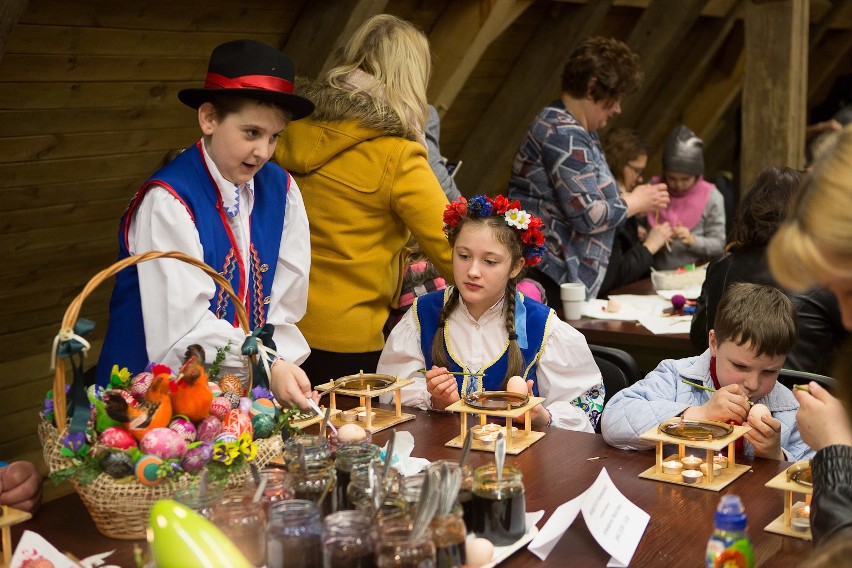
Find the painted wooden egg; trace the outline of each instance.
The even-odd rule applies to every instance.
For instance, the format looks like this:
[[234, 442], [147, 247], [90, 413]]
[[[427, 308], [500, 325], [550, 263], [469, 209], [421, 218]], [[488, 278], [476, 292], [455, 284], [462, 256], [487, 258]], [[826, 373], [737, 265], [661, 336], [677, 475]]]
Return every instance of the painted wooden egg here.
[[213, 442], [222, 430], [222, 423], [219, 418], [211, 414], [202, 420], [197, 427], [196, 432], [196, 440]]
[[135, 469], [136, 478], [139, 482], [145, 485], [157, 485], [165, 479], [158, 477], [158, 471], [163, 462], [161, 458], [155, 455], [144, 455], [136, 462]]
[[250, 414], [250, 412], [252, 405], [252, 400], [248, 397], [240, 397], [240, 403], [239, 401], [238, 409], [242, 412], [246, 414]]
[[221, 388], [218, 383], [211, 381], [208, 384], [209, 388], [213, 394], [214, 398], [220, 396], [223, 392]]
[[213, 398], [209, 411], [211, 415], [216, 417], [220, 420], [224, 420], [232, 408], [231, 401], [223, 396]]
[[275, 419], [272, 415], [266, 414], [257, 414], [252, 419], [252, 425], [254, 433], [254, 439], [268, 438], [272, 435], [275, 425]]
[[187, 442], [176, 432], [168, 428], [154, 428], [145, 434], [140, 441], [140, 450], [147, 454], [152, 454], [160, 457], [164, 459], [173, 459], [180, 458], [186, 450]]
[[251, 419], [248, 414], [246, 414], [237, 409], [232, 409], [223, 422], [223, 432], [231, 432], [237, 436], [247, 432], [247, 433], [251, 434], [253, 431]]
[[109, 427], [100, 434], [99, 439], [102, 444], [109, 447], [123, 450], [137, 446], [136, 440], [126, 429], [119, 427]]
[[134, 475], [134, 464], [132, 458], [126, 453], [122, 451], [107, 451], [99, 456], [99, 461], [101, 469], [110, 476], [116, 479]]
[[136, 397], [142, 397], [147, 391], [154, 378], [153, 374], [149, 372], [141, 372], [131, 378], [130, 385], [130, 392]]
[[168, 427], [180, 435], [187, 443], [195, 441], [197, 433], [195, 425], [186, 417], [182, 415], [177, 415], [172, 418]]
[[232, 374], [226, 374], [221, 377], [219, 384], [222, 391], [227, 392], [232, 392], [236, 393], [240, 396], [242, 396], [244, 392], [242, 381], [236, 376]]
[[216, 443], [233, 443], [237, 441], [237, 436], [231, 432], [224, 431], [218, 435], [215, 440]]
[[261, 414], [267, 414], [274, 417], [276, 414], [276, 409], [274, 403], [269, 398], [260, 398], [253, 402], [249, 413], [253, 416]]
[[212, 459], [214, 446], [212, 442], [199, 442], [191, 445], [186, 451], [181, 459], [181, 465], [184, 470], [190, 473], [197, 473]]
[[231, 409], [237, 409], [239, 406], [241, 397], [238, 393], [230, 391], [226, 391], [218, 398], [223, 399], [230, 401]]

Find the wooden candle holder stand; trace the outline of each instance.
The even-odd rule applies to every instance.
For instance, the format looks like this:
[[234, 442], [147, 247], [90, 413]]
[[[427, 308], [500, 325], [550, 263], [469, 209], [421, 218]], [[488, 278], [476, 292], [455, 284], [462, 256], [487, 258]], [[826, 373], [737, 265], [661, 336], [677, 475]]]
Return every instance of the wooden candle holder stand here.
[[[324, 417], [324, 415], [314, 415], [309, 418], [298, 420], [292, 419], [290, 422], [290, 427], [295, 428], [303, 429], [315, 424], [320, 423]], [[332, 408], [330, 412], [330, 418], [340, 413], [341, 411], [340, 409]], [[324, 407], [319, 407], [324, 410]]]
[[2, 514], [0, 514], [0, 533], [2, 536], [2, 563], [0, 567], [6, 567], [10, 565], [13, 551], [11, 532], [11, 527], [31, 519], [32, 515], [26, 512], [6, 506], [2, 506]]
[[[803, 506], [810, 506], [813, 489], [812, 486], [803, 484], [789, 478], [788, 469], [780, 473], [764, 485], [768, 488], [782, 490], [783, 513], [763, 529], [768, 532], [809, 541], [814, 540], [810, 528], [805, 531], [797, 531], [793, 529], [792, 524], [794, 511]], [[794, 501], [794, 494], [804, 495], [804, 501]], [[808, 466], [808, 461], [798, 463]]]
[[[465, 404], [463, 400], [457, 401], [445, 409], [449, 411], [461, 413], [461, 434], [448, 441], [445, 445], [449, 447], [461, 448], [468, 433], [468, 425], [467, 420], [468, 414], [479, 415], [479, 425], [485, 425], [489, 415], [505, 419], [506, 454], [517, 455], [545, 436], [544, 432], [535, 431], [531, 430], [531, 421], [530, 410], [547, 400], [543, 397], [530, 396], [526, 405], [514, 409], [500, 410], [489, 410], [474, 408]], [[495, 442], [488, 443], [475, 438], [472, 442], [470, 449], [493, 452], [495, 448]], [[513, 436], [512, 431], [513, 418], [524, 416], [524, 429], [519, 429]]]
[[[733, 432], [719, 439], [705, 441], [691, 440], [686, 440], [662, 433], [659, 427], [652, 428], [639, 436], [643, 439], [656, 442], [656, 464], [638, 475], [641, 478], [648, 479], [714, 491], [719, 491], [749, 470], [751, 466], [736, 464], [735, 459], [735, 442], [752, 428], [747, 426], [733, 426]], [[681, 472], [674, 474], [663, 473], [663, 461], [674, 460], [678, 461], [686, 455], [685, 448], [695, 448], [705, 452], [704, 463], [711, 464], [707, 469], [710, 474], [705, 476], [702, 480], [695, 483], [688, 483], [683, 481]], [[720, 475], [716, 476], [712, 474], [712, 466], [715, 454], [727, 448], [727, 466], [723, 465]], [[678, 454], [664, 458], [664, 448], [666, 444], [678, 446]], [[675, 422], [681, 421], [680, 417], [664, 421], [660, 426]]]
[[[365, 408], [365, 419], [358, 422], [367, 432], [374, 433], [384, 430], [400, 423], [414, 419], [415, 415], [402, 412], [401, 399], [401, 389], [413, 383], [412, 379], [398, 379], [386, 388], [360, 390], [340, 388], [329, 393], [329, 405], [332, 410], [332, 416], [329, 421], [338, 428], [345, 424], [350, 423], [342, 420], [340, 410], [336, 408], [336, 395], [359, 397], [359, 405]], [[372, 399], [388, 392], [394, 392], [394, 410], [390, 410], [372, 407]], [[320, 392], [331, 390], [335, 385], [334, 380], [315, 387]]]

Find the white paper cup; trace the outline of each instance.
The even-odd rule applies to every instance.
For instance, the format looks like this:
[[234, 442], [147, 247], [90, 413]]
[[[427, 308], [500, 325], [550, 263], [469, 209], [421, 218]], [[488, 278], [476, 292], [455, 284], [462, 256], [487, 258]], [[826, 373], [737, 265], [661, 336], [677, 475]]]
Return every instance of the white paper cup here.
[[584, 302], [586, 298], [586, 289], [584, 284], [576, 282], [570, 282], [568, 283], [564, 283], [560, 285], [560, 297], [563, 302], [567, 301]]
[[583, 309], [585, 302], [579, 301], [562, 301], [564, 320], [577, 320], [581, 319]]

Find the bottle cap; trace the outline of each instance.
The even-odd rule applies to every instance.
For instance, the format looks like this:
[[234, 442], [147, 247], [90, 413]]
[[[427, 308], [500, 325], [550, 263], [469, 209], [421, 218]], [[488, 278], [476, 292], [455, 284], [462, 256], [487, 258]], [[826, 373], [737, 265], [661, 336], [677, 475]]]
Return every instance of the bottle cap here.
[[747, 522], [747, 516], [745, 512], [743, 504], [739, 496], [735, 495], [724, 495], [720, 501], [715, 514], [714, 520], [716, 528], [729, 531], [741, 531], [745, 530]]

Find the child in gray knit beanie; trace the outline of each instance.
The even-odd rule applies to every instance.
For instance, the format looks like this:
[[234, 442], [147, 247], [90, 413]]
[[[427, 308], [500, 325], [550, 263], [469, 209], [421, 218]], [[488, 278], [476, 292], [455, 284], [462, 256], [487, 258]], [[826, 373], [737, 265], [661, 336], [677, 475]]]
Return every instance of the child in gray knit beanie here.
[[697, 177], [704, 173], [703, 140], [697, 137], [694, 132], [684, 125], [680, 125], [674, 128], [667, 138], [662, 158], [663, 169], [668, 172], [675, 172], [688, 174]]

